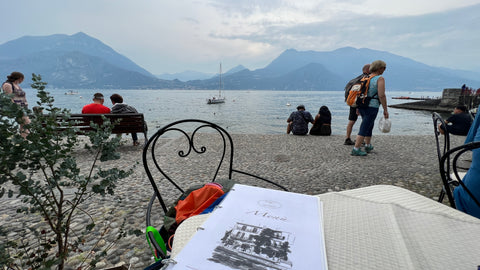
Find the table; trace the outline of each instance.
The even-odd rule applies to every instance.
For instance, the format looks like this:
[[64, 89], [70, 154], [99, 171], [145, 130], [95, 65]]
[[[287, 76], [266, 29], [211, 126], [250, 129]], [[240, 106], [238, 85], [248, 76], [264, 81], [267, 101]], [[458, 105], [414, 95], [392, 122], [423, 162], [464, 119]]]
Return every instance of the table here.
[[[480, 262], [480, 220], [430, 199], [400, 187], [384, 185], [377, 185], [346, 191], [328, 193], [317, 195], [324, 204], [324, 231], [328, 265], [329, 269], [476, 269]], [[207, 219], [209, 215], [200, 215], [188, 219], [182, 223], [176, 231], [174, 244], [171, 256], [174, 259], [200, 226]]]

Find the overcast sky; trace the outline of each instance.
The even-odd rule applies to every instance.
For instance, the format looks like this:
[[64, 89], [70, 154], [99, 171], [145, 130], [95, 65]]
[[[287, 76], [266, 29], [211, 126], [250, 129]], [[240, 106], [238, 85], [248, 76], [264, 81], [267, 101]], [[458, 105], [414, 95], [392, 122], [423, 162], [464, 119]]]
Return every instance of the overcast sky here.
[[459, 16], [461, 28], [455, 20], [445, 21], [438, 13], [474, 5], [478, 11], [480, 0], [236, 0], [79, 0], [75, 1], [59, 0], [18, 0], [12, 1], [0, 0], [2, 9], [0, 29], [0, 44], [26, 35], [37, 36], [83, 32], [98, 39], [154, 74], [173, 73], [189, 70], [213, 73], [218, 71], [218, 63], [223, 62], [224, 71], [240, 64], [252, 70], [264, 67], [286, 49], [328, 51], [348, 46], [386, 51], [413, 59], [431, 65], [467, 69], [480, 71], [480, 12], [476, 12], [470, 19]]

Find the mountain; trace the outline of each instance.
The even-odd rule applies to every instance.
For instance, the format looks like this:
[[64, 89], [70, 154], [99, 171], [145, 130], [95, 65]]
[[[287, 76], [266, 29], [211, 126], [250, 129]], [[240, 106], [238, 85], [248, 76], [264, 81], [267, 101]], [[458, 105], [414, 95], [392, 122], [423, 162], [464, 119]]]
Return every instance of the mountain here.
[[[183, 72], [177, 73], [166, 73], [158, 75], [155, 77], [166, 80], [170, 80], [177, 79], [184, 82], [188, 81], [209, 79], [213, 77], [217, 77], [218, 75], [219, 74], [206, 73], [195, 71], [188, 70]], [[238, 65], [225, 73], [222, 75], [227, 75], [235, 73], [242, 70], [247, 69], [242, 65]]]
[[[15, 66], [17, 70], [22, 70], [28, 79], [27, 74], [38, 73], [42, 75], [42, 79], [48, 83], [49, 87], [58, 88], [71, 88], [75, 89], [90, 88], [116, 88], [139, 89], [157, 88], [159, 83], [158, 79], [135, 72], [120, 68], [102, 59], [95, 56], [87, 55], [77, 51], [58, 53], [60, 52], [45, 51], [27, 56], [20, 59], [8, 60], [2, 62], [7, 66]], [[8, 72], [1, 67], [0, 72], [8, 74]], [[166, 83], [175, 84], [175, 81], [163, 81]]]
[[115, 66], [121, 67], [124, 69], [138, 72], [147, 76], [154, 76], [150, 73], [142, 68], [126, 57], [117, 53], [114, 50], [97, 39], [91, 37], [82, 32], [80, 32], [70, 36], [61, 34], [46, 36], [25, 36], [15, 40], [7, 42], [0, 46], [0, 59], [2, 60], [19, 58], [45, 51], [59, 51], [63, 52], [72, 51], [77, 51], [85, 54], [101, 58]]
[[[469, 71], [456, 70], [429, 66], [411, 59], [386, 52], [363, 48], [359, 49], [346, 47], [327, 52], [286, 50], [264, 68], [252, 71], [246, 70], [224, 76], [224, 89], [260, 89], [283, 90], [342, 90], [349, 80], [361, 74], [361, 70], [364, 65], [379, 59], [384, 60], [387, 64], [387, 69], [384, 74], [388, 90], [413, 91], [430, 90], [438, 90], [459, 87], [463, 84], [472, 85], [480, 85], [480, 73]], [[209, 80], [187, 82], [195, 88], [206, 89], [214, 85], [215, 81]]]
[[188, 70], [183, 72], [177, 73], [165, 73], [155, 76], [158, 78], [166, 80], [172, 80], [177, 79], [181, 81], [198, 80], [208, 79], [215, 75], [216, 74], [209, 73], [205, 73], [196, 71], [192, 71]]
[[[229, 75], [222, 76], [223, 86], [224, 89], [238, 90], [245, 89], [270, 90], [318, 90], [318, 85], [322, 85], [326, 89], [338, 89], [338, 83], [342, 79], [337, 75], [332, 73], [320, 64], [316, 63], [311, 63], [296, 69], [282, 74], [272, 73], [265, 76], [265, 70], [260, 70], [252, 71], [245, 69]], [[208, 80], [196, 81], [189, 81], [187, 83], [197, 89], [214, 89], [218, 88], [218, 80], [216, 77]], [[319, 76], [320, 73], [325, 76]]]
[[71, 36], [58, 34], [56, 35], [36, 37], [26, 36], [0, 45], [0, 74], [8, 74], [14, 70], [22, 71], [29, 79], [29, 74], [34, 73], [42, 75], [43, 80], [49, 83], [49, 87], [58, 88], [131, 88], [135, 89], [158, 88], [162, 85], [167, 88], [182, 88], [183, 84], [178, 81], [167, 81], [158, 79], [126, 57], [117, 53], [111, 48], [98, 40], [80, 32]]
[[225, 73], [223, 74], [228, 75], [229, 75], [243, 70], [248, 69], [242, 65], [237, 65], [237, 66], [229, 70]]
[[[384, 60], [387, 64], [387, 69], [384, 74], [386, 81], [388, 90], [406, 90], [410, 91], [421, 90], [437, 90], [452, 87], [458, 87], [465, 83], [468, 85], [480, 85], [479, 79], [473, 79], [475, 73], [429, 66], [407, 58], [386, 52], [363, 48], [359, 49], [346, 47], [328, 52], [304, 51], [298, 51], [291, 49], [285, 51], [264, 68], [254, 71], [258, 76], [267, 77], [283, 75], [296, 70], [312, 63], [316, 63], [321, 65], [331, 73], [337, 76], [332, 83], [317, 85], [315, 90], [333, 90], [342, 89], [348, 80], [360, 74], [363, 65], [378, 59]], [[329, 81], [330, 75], [321, 73], [321, 70], [317, 70], [318, 82]], [[480, 78], [480, 74], [476, 73], [476, 78]], [[330, 88], [327, 86], [333, 86], [336, 88]]]
[[[22, 72], [29, 78], [31, 73], [39, 74], [52, 88], [143, 89], [218, 89], [218, 74], [208, 74], [190, 71], [166, 77], [158, 78], [100, 41], [81, 32], [70, 36], [61, 34], [39, 37], [26, 36], [0, 45], [0, 74], [5, 77], [12, 71], [17, 70]], [[237, 66], [222, 74], [223, 89], [304, 90], [342, 90], [350, 79], [359, 75], [364, 64], [380, 59], [388, 63], [385, 75], [387, 90], [419, 91], [424, 90], [438, 90], [459, 87], [464, 84], [471, 86], [480, 86], [480, 73], [476, 72], [429, 66], [411, 59], [383, 51], [361, 48], [344, 47], [331, 51], [299, 51], [289, 48], [263, 68], [250, 70], [241, 65]]]

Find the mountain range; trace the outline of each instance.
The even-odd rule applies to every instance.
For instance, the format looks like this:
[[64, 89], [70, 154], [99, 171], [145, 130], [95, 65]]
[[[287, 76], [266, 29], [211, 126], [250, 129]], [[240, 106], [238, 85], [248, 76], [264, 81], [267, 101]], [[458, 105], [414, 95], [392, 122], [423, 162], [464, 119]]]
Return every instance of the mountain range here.
[[[172, 80], [177, 79], [181, 81], [183, 81], [209, 79], [215, 76], [218, 76], [218, 74], [200, 72], [198, 71], [187, 70], [179, 73], [166, 73], [158, 75], [156, 75], [156, 77], [161, 79], [168, 80]], [[243, 65], [239, 65], [229, 70], [225, 73], [223, 73], [223, 75], [227, 75], [246, 69]]]
[[[23, 72], [28, 79], [31, 73], [39, 74], [53, 88], [80, 89], [86, 88], [105, 89], [217, 89], [219, 85], [218, 74], [214, 75], [190, 71], [184, 73], [155, 76], [102, 42], [84, 33], [80, 32], [73, 35], [59, 34], [39, 37], [25, 36], [0, 45], [0, 75], [5, 76], [14, 70]], [[387, 69], [384, 74], [388, 90], [418, 91], [423, 90], [440, 90], [446, 88], [459, 87], [463, 84], [472, 85], [480, 85], [480, 73], [476, 72], [434, 67], [392, 53], [364, 48], [358, 49], [349, 46], [332, 51], [298, 51], [294, 49], [286, 50], [265, 67], [260, 69], [250, 70], [240, 65], [222, 74], [223, 89], [300, 90], [342, 90], [348, 80], [360, 74], [364, 64], [380, 59], [387, 63]]]

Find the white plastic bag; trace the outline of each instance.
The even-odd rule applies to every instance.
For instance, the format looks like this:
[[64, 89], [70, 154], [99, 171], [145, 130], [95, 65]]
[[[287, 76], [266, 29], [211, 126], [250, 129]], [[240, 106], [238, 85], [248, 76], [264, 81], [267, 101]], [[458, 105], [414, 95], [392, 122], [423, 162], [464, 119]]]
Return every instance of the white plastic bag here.
[[382, 117], [379, 121], [379, 126], [378, 124], [379, 129], [382, 133], [386, 133], [390, 132], [391, 127], [391, 123], [390, 119]]

